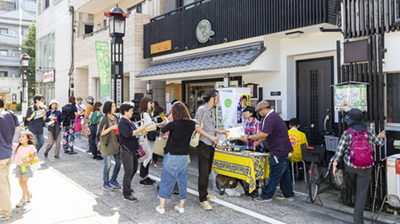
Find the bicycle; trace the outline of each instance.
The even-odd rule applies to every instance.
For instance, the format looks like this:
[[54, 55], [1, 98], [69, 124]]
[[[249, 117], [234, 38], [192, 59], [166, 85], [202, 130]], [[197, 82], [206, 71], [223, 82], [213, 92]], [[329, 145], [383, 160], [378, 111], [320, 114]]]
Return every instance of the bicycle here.
[[[331, 171], [333, 160], [333, 156], [337, 146], [339, 138], [334, 136], [333, 129], [329, 132], [320, 132], [322, 140], [321, 145], [302, 147], [302, 152], [303, 160], [311, 163], [309, 171], [308, 186], [309, 194], [308, 198], [310, 199], [311, 203], [314, 203], [319, 196], [319, 193], [323, 190], [320, 190], [320, 184], [325, 183], [329, 186], [331, 186], [339, 191], [339, 186], [335, 185], [333, 173], [329, 171]], [[325, 163], [327, 165], [326, 172], [324, 167]], [[327, 179], [329, 175], [329, 183]], [[323, 202], [319, 199], [321, 203]]]

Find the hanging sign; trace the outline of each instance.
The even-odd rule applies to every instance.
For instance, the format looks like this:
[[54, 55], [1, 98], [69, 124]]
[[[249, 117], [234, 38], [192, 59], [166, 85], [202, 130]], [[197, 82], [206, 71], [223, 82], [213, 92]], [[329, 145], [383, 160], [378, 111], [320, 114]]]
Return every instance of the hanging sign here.
[[241, 94], [237, 94], [228, 92], [221, 91], [220, 94], [221, 103], [222, 111], [222, 123], [225, 127], [225, 129], [232, 128], [234, 125], [234, 119], [236, 118], [237, 110], [237, 106], [240, 102]]
[[54, 69], [53, 71], [47, 72], [43, 74], [43, 83], [47, 83], [54, 82], [55, 80]]
[[212, 31], [211, 24], [209, 21], [204, 19], [199, 22], [196, 28], [196, 36], [197, 40], [201, 43], [205, 43], [208, 42], [209, 39], [212, 35], [213, 37], [215, 33], [216, 32]]
[[107, 98], [110, 96], [110, 83], [111, 77], [110, 64], [109, 49], [109, 45], [108, 41], [95, 41], [96, 56], [98, 69], [100, 86], [101, 92], [101, 96]]

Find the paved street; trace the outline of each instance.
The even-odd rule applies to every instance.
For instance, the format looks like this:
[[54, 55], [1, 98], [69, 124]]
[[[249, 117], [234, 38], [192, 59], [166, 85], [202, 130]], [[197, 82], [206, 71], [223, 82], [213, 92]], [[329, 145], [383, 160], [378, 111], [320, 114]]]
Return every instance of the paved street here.
[[[53, 156], [54, 148], [49, 154], [49, 158], [45, 159], [43, 155], [44, 149], [47, 144], [47, 131], [45, 131], [45, 144], [38, 155], [42, 164], [42, 168], [36, 172], [33, 179], [29, 180], [28, 185], [33, 194], [33, 201], [23, 208], [13, 208], [11, 219], [3, 223], [233, 223], [239, 220], [243, 223], [347, 223], [353, 219], [351, 215], [316, 205], [306, 204], [304, 196], [297, 194], [294, 202], [275, 201], [271, 203], [254, 203], [250, 197], [243, 196], [239, 197], [220, 196], [216, 191], [209, 191], [218, 198], [212, 202], [213, 211], [205, 211], [198, 205], [197, 188], [197, 165], [196, 152], [193, 150], [192, 161], [189, 169], [188, 184], [188, 199], [185, 205], [185, 214], [179, 214], [173, 209], [179, 200], [179, 196], [175, 195], [166, 203], [166, 212], [163, 216], [156, 213], [155, 208], [158, 204], [156, 185], [149, 187], [138, 186], [139, 174], [135, 175], [133, 182], [133, 188], [139, 201], [135, 203], [123, 201], [122, 191], [106, 192], [101, 189], [102, 183], [102, 177], [103, 161], [92, 160], [91, 155], [85, 153], [88, 147], [86, 138], [76, 140], [75, 148], [78, 152], [77, 156], [61, 153], [61, 160], [56, 161]], [[17, 181], [12, 172], [11, 176], [12, 186], [12, 199], [13, 207], [20, 200], [21, 190]], [[158, 181], [161, 173], [161, 167], [150, 167], [151, 177]], [[117, 180], [122, 184], [123, 170], [122, 167]], [[17, 142], [17, 133], [13, 141]]]

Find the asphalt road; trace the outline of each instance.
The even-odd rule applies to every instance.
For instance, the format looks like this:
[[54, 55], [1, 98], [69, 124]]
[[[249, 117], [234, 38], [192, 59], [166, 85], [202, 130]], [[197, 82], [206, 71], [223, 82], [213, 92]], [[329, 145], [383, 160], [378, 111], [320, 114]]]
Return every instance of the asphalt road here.
[[[147, 187], [139, 186], [139, 176], [137, 173], [132, 182], [132, 186], [139, 201], [135, 203], [123, 201], [122, 190], [111, 192], [102, 191], [102, 174], [104, 162], [92, 159], [90, 154], [84, 153], [88, 149], [87, 138], [75, 140], [75, 150], [79, 153], [75, 155], [64, 154], [61, 148], [60, 160], [55, 160], [53, 156], [55, 145], [46, 160], [43, 155], [47, 141], [47, 131], [45, 131], [45, 143], [39, 153], [42, 166], [29, 181], [28, 185], [34, 196], [33, 201], [23, 208], [15, 208], [22, 192], [18, 184], [18, 180], [11, 173], [13, 213], [11, 218], [3, 223], [348, 223], [352, 221], [352, 216], [341, 212], [328, 209], [318, 206], [306, 204], [303, 197], [297, 195], [294, 202], [280, 201], [275, 200], [270, 203], [256, 203], [246, 196], [234, 197], [219, 194], [212, 190], [210, 180], [209, 193], [218, 197], [210, 203], [214, 206], [212, 211], [206, 211], [200, 207], [197, 190], [197, 152], [192, 150], [191, 163], [189, 167], [188, 184], [188, 198], [185, 204], [185, 214], [179, 214], [173, 208], [179, 201], [179, 195], [173, 195], [171, 199], [167, 201], [165, 215], [160, 215], [154, 210], [159, 203], [157, 185]], [[155, 167], [151, 165], [150, 171], [151, 177], [159, 181], [162, 167]], [[122, 184], [123, 169], [122, 167], [118, 177], [118, 182]], [[17, 132], [13, 142], [17, 142], [19, 132]]]

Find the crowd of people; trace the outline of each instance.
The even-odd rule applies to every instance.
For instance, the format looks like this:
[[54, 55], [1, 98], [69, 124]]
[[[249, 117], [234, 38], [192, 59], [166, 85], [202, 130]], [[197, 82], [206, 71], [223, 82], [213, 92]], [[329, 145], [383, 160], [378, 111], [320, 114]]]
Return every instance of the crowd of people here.
[[[60, 160], [61, 137], [64, 152], [71, 155], [77, 154], [74, 150], [74, 140], [84, 134], [88, 137], [89, 151], [95, 160], [104, 160], [102, 189], [109, 191], [122, 188], [124, 201], [137, 202], [131, 183], [140, 163], [140, 175], [139, 186], [152, 186], [156, 182], [149, 177], [149, 167], [152, 162], [157, 165], [158, 157], [153, 155], [154, 139], [146, 128], [153, 125], [155, 131], [167, 138], [165, 147], [159, 192], [160, 204], [155, 210], [160, 214], [165, 214], [165, 200], [170, 199], [175, 190], [179, 192], [180, 202], [174, 209], [180, 213], [184, 213], [184, 204], [187, 197], [187, 184], [190, 144], [194, 132], [201, 134], [197, 148], [198, 154], [198, 189], [200, 206], [206, 210], [213, 210], [209, 200], [216, 198], [208, 193], [208, 182], [212, 167], [215, 149], [219, 141], [215, 134], [225, 135], [227, 131], [215, 129], [215, 115], [214, 110], [219, 102], [219, 92], [214, 89], [208, 91], [204, 98], [204, 104], [197, 109], [196, 116], [192, 118], [185, 103], [174, 100], [167, 119], [164, 115], [164, 111], [156, 101], [152, 102], [149, 98], [142, 98], [139, 107], [139, 117], [134, 116], [134, 103], [124, 102], [119, 108], [120, 118], [115, 115], [117, 108], [113, 101], [95, 102], [93, 97], [87, 97], [88, 108], [82, 104], [82, 98], [69, 97], [68, 103], [61, 108], [56, 100], [51, 100], [46, 111], [43, 96], [37, 94], [33, 99], [34, 104], [28, 108], [26, 113], [27, 129], [20, 133], [18, 144], [13, 144], [14, 131], [22, 129], [14, 114], [4, 109], [5, 103], [0, 99], [0, 164], [0, 220], [11, 216], [9, 169], [12, 162], [13, 151], [15, 152], [16, 176], [18, 178], [23, 194], [16, 207], [22, 207], [32, 200], [32, 194], [28, 189], [27, 181], [34, 175], [29, 166], [44, 144], [43, 127], [48, 127], [48, 144], [43, 155], [47, 158], [55, 142], [54, 158]], [[269, 180], [259, 196], [252, 199], [257, 202], [270, 202], [275, 199], [293, 201], [294, 195], [289, 164], [301, 160], [300, 144], [308, 144], [305, 135], [298, 130], [299, 122], [294, 118], [289, 121], [290, 131], [282, 119], [266, 101], [260, 101], [256, 107], [248, 106], [243, 109], [245, 135], [241, 138], [246, 150], [262, 152], [268, 147], [269, 155]], [[351, 110], [344, 120], [350, 127], [341, 138], [333, 166], [336, 173], [336, 166], [343, 156], [346, 164], [345, 183], [349, 188], [357, 183], [356, 207], [354, 217], [356, 224], [360, 220], [365, 202], [365, 195], [370, 177], [371, 166], [358, 167], [349, 160], [350, 143], [355, 132], [364, 130], [369, 142], [382, 145], [385, 135], [384, 131], [377, 136], [372, 129], [367, 129], [361, 112]], [[122, 162], [124, 173], [122, 187], [117, 180]], [[282, 196], [274, 196], [279, 183]], [[111, 163], [113, 158], [115, 164], [110, 179]], [[257, 120], [257, 113], [263, 119]], [[290, 141], [295, 138], [299, 141]], [[85, 125], [89, 131], [84, 130]]]

